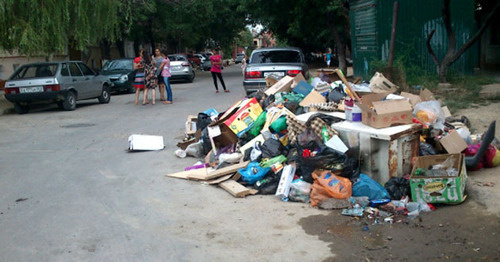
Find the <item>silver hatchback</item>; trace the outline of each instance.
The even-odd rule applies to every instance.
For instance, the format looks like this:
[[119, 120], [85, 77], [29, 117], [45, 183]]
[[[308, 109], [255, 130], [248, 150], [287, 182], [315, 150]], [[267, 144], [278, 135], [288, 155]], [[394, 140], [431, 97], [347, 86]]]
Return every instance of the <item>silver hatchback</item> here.
[[97, 98], [100, 103], [109, 103], [110, 99], [110, 91], [111, 83], [108, 77], [97, 74], [85, 64], [79, 61], [65, 61], [63, 62], [51, 62], [27, 64], [20, 66], [5, 83], [5, 95], [6, 99], [14, 104], [15, 111], [20, 114], [28, 113], [30, 103], [42, 101], [55, 102], [61, 109], [68, 110], [76, 110], [76, 101], [80, 100]]
[[307, 80], [309, 76], [308, 66], [305, 62], [304, 56], [302, 52], [299, 48], [287, 47], [274, 47], [272, 48], [263, 48], [254, 50], [251, 55], [245, 71], [243, 85], [247, 94], [266, 88], [265, 78], [269, 76], [279, 79], [283, 78], [285, 75], [294, 76], [302, 73]]

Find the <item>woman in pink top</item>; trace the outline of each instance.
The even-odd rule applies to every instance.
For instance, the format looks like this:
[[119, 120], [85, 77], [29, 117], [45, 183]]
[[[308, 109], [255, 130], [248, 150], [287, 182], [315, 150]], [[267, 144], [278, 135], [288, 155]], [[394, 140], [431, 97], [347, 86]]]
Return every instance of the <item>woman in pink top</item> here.
[[171, 77], [170, 66], [170, 61], [167, 55], [167, 51], [166, 50], [162, 50], [161, 52], [164, 58], [160, 65], [161, 70], [162, 68], [161, 75], [164, 80], [165, 87], [167, 92], [167, 100], [162, 102], [165, 104], [172, 104], [172, 93], [170, 84], [169, 79]]
[[218, 77], [223, 87], [225, 93], [230, 91], [226, 89], [226, 87], [222, 77], [221, 70], [222, 60], [218, 49], [214, 49], [214, 56], [213, 54], [210, 58], [211, 62], [211, 72], [216, 90], [216, 93], [219, 93], [217, 81], [217, 77]]

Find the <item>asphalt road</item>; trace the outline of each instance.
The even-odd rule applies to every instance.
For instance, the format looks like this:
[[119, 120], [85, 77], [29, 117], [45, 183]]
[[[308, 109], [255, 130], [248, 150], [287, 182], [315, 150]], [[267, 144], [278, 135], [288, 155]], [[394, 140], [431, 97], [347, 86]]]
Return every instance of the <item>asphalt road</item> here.
[[[193, 84], [172, 83], [174, 100], [172, 105], [133, 105], [133, 94], [113, 95], [110, 104], [101, 105], [95, 100], [79, 102], [75, 112], [60, 111], [55, 105], [33, 108], [27, 115], [7, 114], [0, 117], [0, 256], [2, 261], [319, 261], [333, 256], [328, 243], [319, 240], [316, 236], [306, 234], [299, 222], [309, 216], [329, 213], [311, 208], [305, 204], [283, 202], [273, 196], [252, 196], [242, 199], [234, 198], [223, 189], [194, 182], [164, 177], [168, 173], [180, 171], [198, 161], [193, 158], [178, 159], [174, 156], [175, 144], [183, 138], [184, 126], [187, 116], [212, 108], [222, 112], [244, 96], [240, 66], [229, 66], [222, 72], [231, 93], [216, 93], [209, 72], [199, 72]], [[163, 135], [166, 146], [164, 150], [132, 153], [126, 151], [130, 134]]]

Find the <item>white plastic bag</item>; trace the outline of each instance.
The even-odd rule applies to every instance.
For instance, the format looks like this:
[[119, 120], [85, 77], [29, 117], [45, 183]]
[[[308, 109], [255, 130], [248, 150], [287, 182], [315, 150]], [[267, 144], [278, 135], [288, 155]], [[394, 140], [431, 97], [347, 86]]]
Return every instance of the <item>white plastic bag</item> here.
[[413, 114], [418, 120], [427, 125], [433, 125], [434, 128], [443, 130], [444, 128], [445, 116], [440, 104], [439, 101], [434, 100], [430, 101], [426, 101], [418, 103], [414, 106]]

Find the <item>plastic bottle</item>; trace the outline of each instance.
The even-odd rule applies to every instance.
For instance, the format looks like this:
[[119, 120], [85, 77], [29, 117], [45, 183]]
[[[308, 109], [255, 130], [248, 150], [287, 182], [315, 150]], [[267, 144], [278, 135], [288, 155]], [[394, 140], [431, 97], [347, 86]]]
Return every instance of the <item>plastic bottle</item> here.
[[353, 121], [352, 114], [352, 110], [354, 105], [354, 101], [350, 98], [349, 97], [344, 100], [345, 118], [348, 121]]
[[352, 108], [352, 121], [357, 122], [363, 121], [362, 120], [362, 112], [360, 108], [356, 105], [355, 104]]

